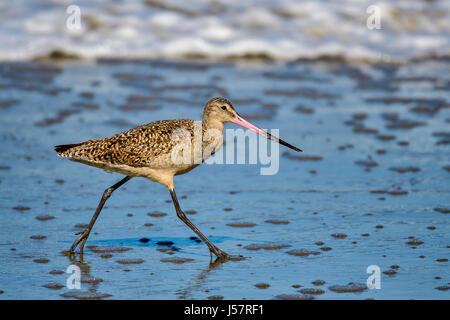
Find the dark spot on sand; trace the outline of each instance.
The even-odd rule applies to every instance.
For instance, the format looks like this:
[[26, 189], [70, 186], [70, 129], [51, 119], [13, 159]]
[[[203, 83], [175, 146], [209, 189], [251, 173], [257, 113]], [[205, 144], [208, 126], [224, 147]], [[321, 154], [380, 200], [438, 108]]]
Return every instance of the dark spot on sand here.
[[320, 241], [316, 242], [315, 241], [315, 245], [321, 246], [325, 244], [324, 242]]
[[367, 286], [364, 284], [350, 282], [346, 285], [338, 285], [330, 286], [329, 289], [330, 290], [334, 292], [340, 293], [355, 292], [362, 292], [367, 289]]
[[56, 124], [63, 122], [66, 118], [72, 115], [77, 114], [81, 111], [79, 110], [68, 109], [64, 109], [60, 111], [59, 111], [56, 117], [50, 118], [46, 118], [43, 120], [36, 122], [35, 125], [40, 127], [44, 127]]
[[153, 226], [153, 224], [151, 223], [145, 223], [144, 226], [149, 227]]
[[437, 228], [434, 226], [428, 226], [427, 229], [431, 230], [435, 230]]
[[120, 264], [140, 264], [144, 262], [144, 260], [140, 259], [123, 259], [115, 261]]
[[266, 283], [258, 283], [254, 285], [256, 287], [260, 289], [266, 289], [270, 287], [270, 285]]
[[38, 263], [45, 264], [49, 262], [50, 260], [45, 258], [42, 258], [38, 259], [34, 259], [33, 262]]
[[215, 295], [207, 297], [208, 300], [220, 300], [224, 299], [224, 297], [220, 295]]
[[423, 241], [415, 240], [411, 240], [407, 242], [406, 243], [406, 244], [415, 246], [420, 245], [424, 243]]
[[148, 213], [149, 216], [154, 217], [162, 217], [167, 215], [167, 213], [159, 212], [151, 212], [153, 213]]
[[34, 235], [29, 237], [31, 238], [29, 239], [41, 240], [46, 238], [46, 236], [40, 235]]
[[434, 288], [441, 291], [448, 291], [450, 288], [449, 286], [445, 285], [441, 286]]
[[321, 247], [320, 250], [325, 251], [329, 251], [333, 249], [330, 247]]
[[390, 275], [395, 275], [397, 272], [393, 270], [386, 270], [388, 271], [384, 271], [383, 274]]
[[104, 281], [102, 280], [104, 279], [92, 277], [84, 277], [86, 278], [81, 278], [80, 282], [82, 283], [97, 284]]
[[393, 135], [379, 135], [376, 137], [378, 140], [385, 141], [390, 141], [395, 139], [397, 137]]
[[64, 285], [57, 283], [49, 283], [42, 286], [49, 289], [58, 290], [64, 287]]
[[20, 211], [26, 211], [31, 209], [30, 207], [19, 205], [20, 206], [16, 206], [12, 208], [13, 210]]
[[224, 208], [223, 210], [227, 212], [234, 210], [231, 208]]
[[399, 129], [411, 129], [419, 126], [423, 126], [427, 125], [427, 123], [422, 121], [402, 120], [398, 120], [394, 122], [393, 122], [390, 124], [386, 125], [387, 128], [392, 130]]
[[20, 102], [20, 100], [16, 99], [8, 99], [10, 100], [5, 100], [1, 101], [0, 99], [0, 108], [6, 108], [11, 106]]
[[371, 159], [367, 159], [369, 160], [361, 160], [355, 161], [355, 164], [369, 168], [378, 166], [378, 163], [375, 161]]
[[187, 213], [185, 214], [192, 215], [197, 213], [197, 211], [195, 210], [187, 210], [183, 212]]
[[382, 155], [386, 154], [386, 150], [384, 149], [377, 149], [375, 152], [380, 155]]
[[87, 225], [89, 224], [82, 223], [74, 225], [75, 228], [85, 229], [89, 226]]
[[435, 210], [434, 211], [446, 214], [450, 213], [450, 209], [437, 207], [433, 209]]
[[188, 262], [193, 261], [193, 259], [187, 258], [183, 258], [171, 257], [173, 258], [168, 258], [162, 259], [159, 261], [164, 262], [178, 264], [182, 264]]
[[317, 251], [309, 251], [305, 249], [295, 249], [297, 250], [293, 250], [286, 252], [286, 253], [290, 255], [298, 256], [302, 257], [306, 257], [310, 255], [318, 255], [321, 253]]
[[253, 227], [257, 225], [255, 223], [245, 222], [237, 222], [233, 223], [229, 223], [225, 225], [236, 228], [242, 228]]
[[399, 172], [397, 173], [404, 173], [411, 172], [415, 173], [420, 171], [420, 168], [414, 167], [392, 167], [388, 170]]
[[142, 238], [138, 240], [143, 243], [147, 243], [151, 240], [148, 238]]
[[313, 285], [318, 286], [324, 285], [326, 282], [322, 280], [316, 280], [312, 282]]
[[109, 254], [103, 254], [99, 256], [104, 259], [108, 259], [113, 257], [113, 255]]
[[400, 266], [396, 265], [391, 265], [390, 268], [395, 270], [400, 268]]
[[325, 291], [321, 289], [313, 288], [304, 288], [299, 290], [302, 294], [311, 295], [320, 295], [325, 293]]
[[268, 250], [278, 250], [283, 248], [290, 247], [290, 245], [284, 244], [251, 244], [244, 247], [244, 248], [248, 250], [261, 250], [259, 249]]
[[347, 235], [342, 233], [335, 233], [330, 235], [333, 237], [339, 239], [343, 239], [347, 237]]
[[357, 125], [353, 128], [353, 132], [356, 133], [376, 134], [378, 133], [378, 129], [368, 128], [363, 125]]
[[84, 98], [91, 99], [94, 97], [94, 93], [86, 91], [83, 91], [79, 93], [80, 96]]
[[286, 220], [281, 220], [272, 219], [264, 221], [267, 223], [274, 224], [289, 224], [290, 222]]
[[64, 274], [65, 272], [61, 270], [53, 270], [49, 272], [49, 274], [56, 275]]
[[91, 249], [92, 252], [99, 253], [105, 253], [124, 252], [132, 249], [131, 248], [114, 246], [105, 247], [99, 246], [93, 246]]
[[393, 190], [395, 191], [391, 191], [387, 192], [388, 194], [396, 196], [399, 195], [404, 195], [408, 194], [408, 191], [400, 190]]
[[409, 142], [407, 141], [398, 141], [397, 145], [398, 144], [400, 146], [408, 146], [409, 144]]
[[438, 262], [448, 262], [448, 259], [446, 258], [440, 258], [435, 260]]
[[297, 112], [305, 114], [312, 114], [314, 113], [314, 109], [305, 107], [301, 105], [300, 105], [296, 107], [295, 110]]
[[36, 219], [40, 221], [46, 221], [54, 219], [56, 217], [49, 215], [43, 215], [41, 216], [37, 216]]

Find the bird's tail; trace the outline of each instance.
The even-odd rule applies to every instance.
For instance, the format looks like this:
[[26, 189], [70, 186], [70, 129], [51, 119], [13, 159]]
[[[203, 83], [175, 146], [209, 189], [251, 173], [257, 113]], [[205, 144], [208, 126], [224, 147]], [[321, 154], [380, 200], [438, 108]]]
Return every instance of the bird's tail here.
[[55, 146], [54, 149], [58, 154], [62, 156], [62, 152], [63, 153], [74, 147], [76, 147], [81, 145], [84, 143], [75, 143], [77, 144], [73, 144], [59, 145]]

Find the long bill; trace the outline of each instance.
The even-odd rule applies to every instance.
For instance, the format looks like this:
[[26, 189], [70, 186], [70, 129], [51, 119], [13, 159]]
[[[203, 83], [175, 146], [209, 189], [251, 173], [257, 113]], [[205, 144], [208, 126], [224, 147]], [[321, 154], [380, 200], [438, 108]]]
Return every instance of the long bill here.
[[301, 152], [302, 152], [302, 150], [282, 140], [255, 126], [246, 120], [244, 119], [239, 115], [237, 115], [233, 120], [232, 122], [236, 124], [240, 125], [257, 133], [262, 136], [275, 142], [279, 143], [296, 151]]

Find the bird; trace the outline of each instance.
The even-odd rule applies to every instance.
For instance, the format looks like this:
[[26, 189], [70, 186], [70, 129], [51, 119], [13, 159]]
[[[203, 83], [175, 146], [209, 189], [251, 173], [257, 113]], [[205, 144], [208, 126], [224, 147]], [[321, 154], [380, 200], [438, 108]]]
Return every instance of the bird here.
[[106, 138], [95, 139], [73, 144], [58, 145], [53, 148], [59, 156], [77, 162], [102, 169], [108, 172], [114, 172], [126, 175], [123, 179], [105, 190], [95, 211], [87, 227], [82, 231], [76, 233], [77, 237], [67, 252], [72, 255], [78, 246], [80, 255], [83, 255], [84, 246], [97, 219], [105, 203], [114, 191], [134, 177], [143, 177], [163, 185], [167, 188], [170, 194], [177, 216], [203, 240], [209, 250], [211, 258], [213, 254], [219, 259], [230, 259], [232, 256], [215, 246], [186, 216], [181, 208], [175, 192], [174, 183], [174, 176], [187, 173], [202, 163], [210, 156], [219, 150], [223, 144], [223, 137], [224, 123], [231, 122], [253, 131], [266, 138], [283, 145], [298, 152], [302, 150], [274, 136], [250, 123], [238, 114], [230, 101], [222, 97], [216, 97], [209, 100], [204, 108], [201, 122], [189, 119], [161, 120], [148, 123]]

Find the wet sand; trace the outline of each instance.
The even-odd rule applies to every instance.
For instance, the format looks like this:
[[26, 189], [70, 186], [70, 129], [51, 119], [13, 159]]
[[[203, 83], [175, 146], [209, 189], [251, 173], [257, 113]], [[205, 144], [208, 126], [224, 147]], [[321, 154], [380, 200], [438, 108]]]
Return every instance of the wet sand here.
[[[450, 63], [445, 60], [416, 61], [403, 65], [351, 65], [340, 62], [300, 62], [288, 64], [251, 64], [102, 60], [97, 63], [77, 62], [64, 64], [0, 63], [0, 134], [3, 150], [0, 154], [0, 199], [2, 226], [0, 230], [0, 299], [448, 299], [450, 230], [447, 216], [450, 211], [449, 88]], [[212, 265], [207, 247], [177, 218], [168, 192], [161, 186], [140, 178], [133, 179], [109, 199], [88, 240], [83, 262], [71, 260], [63, 253], [90, 219], [104, 189], [118, 181], [122, 177], [56, 157], [52, 146], [109, 136], [137, 125], [160, 119], [185, 118], [200, 119], [203, 107], [209, 97], [226, 95], [242, 115], [261, 127], [280, 129], [281, 138], [305, 150], [297, 155], [281, 146], [279, 172], [271, 176], [260, 176], [260, 165], [204, 165], [174, 180], [181, 206], [200, 230], [225, 252], [246, 258]], [[381, 273], [381, 290], [365, 288], [369, 265], [379, 265]], [[65, 285], [70, 274], [64, 272], [73, 264], [81, 268], [81, 289], [70, 289]]]

